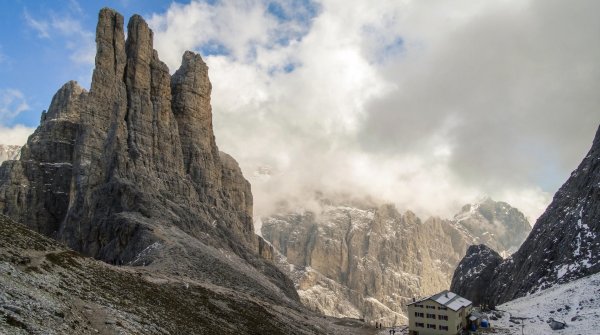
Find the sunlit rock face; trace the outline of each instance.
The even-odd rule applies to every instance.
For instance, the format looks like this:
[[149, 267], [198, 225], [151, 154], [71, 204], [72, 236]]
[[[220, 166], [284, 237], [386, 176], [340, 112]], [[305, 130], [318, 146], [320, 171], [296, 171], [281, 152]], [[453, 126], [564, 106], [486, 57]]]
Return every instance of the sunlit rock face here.
[[[405, 306], [412, 298], [432, 294], [448, 288], [456, 266], [469, 246], [483, 240], [504, 251], [525, 238], [528, 231], [514, 230], [513, 226], [526, 227], [530, 226], [522, 213], [506, 204], [485, 199], [478, 203], [467, 206], [452, 220], [433, 218], [423, 221], [411, 212], [399, 213], [393, 205], [373, 206], [354, 203], [349, 207], [327, 200], [322, 201], [321, 212], [284, 212], [262, 219], [262, 233], [264, 238], [272, 243], [281, 256], [280, 267], [293, 278], [303, 303], [311, 308], [333, 316], [346, 316], [364, 318], [372, 322], [382, 322], [389, 325], [406, 321]], [[501, 241], [495, 238], [501, 234], [487, 232], [488, 227], [503, 232]]]
[[[488, 266], [491, 260], [495, 262], [493, 257], [478, 257], [477, 253], [468, 256], [462, 262], [454, 276], [452, 287], [454, 291], [476, 302], [499, 304], [530, 293], [596, 273], [600, 271], [600, 128], [598, 129], [591, 150], [555, 195], [551, 204], [537, 221], [528, 237], [516, 253], [496, 266]], [[478, 271], [476, 275], [465, 276], [472, 264], [482, 264], [482, 271]]]

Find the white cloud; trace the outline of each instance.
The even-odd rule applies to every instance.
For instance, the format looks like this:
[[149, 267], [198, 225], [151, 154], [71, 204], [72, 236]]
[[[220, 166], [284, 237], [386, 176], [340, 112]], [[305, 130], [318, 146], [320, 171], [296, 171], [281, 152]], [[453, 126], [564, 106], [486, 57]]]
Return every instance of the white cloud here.
[[41, 38], [50, 38], [50, 34], [49, 31], [50, 27], [48, 22], [43, 20], [38, 20], [32, 17], [27, 10], [25, 10], [24, 15], [25, 21], [29, 27], [33, 29], [38, 33], [38, 37]]
[[271, 55], [276, 57], [280, 62], [285, 56], [286, 49], [278, 48], [277, 43], [278, 39], [298, 35], [303, 27], [298, 24], [297, 20], [278, 22], [277, 17], [268, 14], [268, 3], [261, 1], [234, 1], [218, 2], [213, 5], [199, 1], [193, 1], [189, 4], [185, 5], [173, 3], [165, 15], [154, 14], [148, 21], [155, 33], [155, 47], [161, 51], [161, 58], [173, 70], [179, 65], [183, 52], [189, 48], [223, 49], [218, 53], [226, 53], [232, 61], [243, 63], [250, 63], [257, 66], [269, 66], [274, 64], [270, 62], [265, 63], [261, 57], [257, 57], [257, 53], [274, 48], [285, 54], [283, 56], [278, 52]]
[[[59, 14], [51, 12], [46, 19], [37, 19], [30, 15], [28, 11], [24, 11], [24, 16], [26, 24], [38, 33], [38, 37], [45, 39], [60, 38], [64, 39], [66, 48], [71, 51], [70, 59], [75, 63], [79, 65], [89, 66], [94, 64], [95, 51], [94, 34], [84, 29], [80, 20], [73, 18], [71, 14]], [[69, 9], [76, 15], [81, 14], [81, 9], [76, 1], [70, 1]]]
[[71, 12], [72, 12], [76, 14], [83, 14], [84, 12], [79, 3], [77, 0], [68, 0], [68, 6]]
[[26, 100], [24, 95], [21, 91], [14, 89], [0, 89], [0, 124], [11, 120], [19, 114], [29, 109], [30, 108]]
[[0, 144], [19, 145], [25, 145], [27, 138], [35, 129], [18, 124], [13, 126], [6, 126], [5, 124], [11, 121], [19, 114], [29, 109], [30, 108], [23, 93], [15, 89], [0, 89]]
[[[452, 216], [462, 205], [484, 194], [512, 203], [534, 220], [549, 202], [552, 194], [585, 154], [598, 123], [600, 72], [599, 24], [593, 14], [599, 10], [597, 2], [515, 1], [484, 2], [473, 0], [452, 3], [394, 0], [373, 2], [330, 0], [314, 2], [277, 2], [285, 15], [273, 15], [266, 0], [217, 2], [214, 6], [197, 0], [187, 5], [173, 4], [166, 13], [153, 15], [148, 22], [155, 32], [155, 48], [174, 72], [185, 49], [200, 50], [211, 71], [215, 131], [219, 147], [236, 157], [253, 186], [257, 215], [268, 213], [279, 199], [308, 204], [315, 190], [379, 199], [396, 203], [402, 209], [412, 209], [423, 215]], [[270, 177], [256, 172], [262, 166], [271, 170]], [[284, 13], [303, 13], [296, 16]]]
[[0, 144], [15, 145], [23, 145], [26, 143], [28, 136], [32, 134], [35, 128], [31, 128], [21, 125], [16, 125], [11, 127], [7, 127], [0, 124]]
[[[523, 0], [440, 2], [393, 0], [369, 2], [355, 0], [277, 1], [244, 0], [236, 1], [173, 3], [166, 13], [152, 15], [148, 21], [155, 33], [155, 49], [174, 72], [185, 49], [200, 50], [210, 69], [215, 130], [219, 147], [235, 156], [253, 186], [257, 215], [267, 214], [281, 198], [293, 204], [309, 206], [315, 190], [393, 202], [403, 209], [411, 209], [422, 215], [451, 216], [464, 204], [484, 194], [513, 204], [534, 220], [549, 202], [552, 194], [584, 155], [599, 121], [600, 60], [598, 2], [586, 1]], [[93, 35], [83, 30], [79, 20], [51, 15], [45, 21], [26, 15], [26, 20], [41, 38], [66, 37], [75, 62], [93, 64]], [[261, 168], [271, 171], [269, 176], [255, 172]]]
[[52, 26], [58, 33], [63, 35], [67, 39], [66, 43], [67, 49], [72, 51], [70, 58], [72, 60], [77, 64], [88, 65], [94, 64], [96, 48], [94, 40], [94, 35], [91, 31], [84, 30], [80, 21], [68, 17], [60, 18], [53, 17], [52, 22]]

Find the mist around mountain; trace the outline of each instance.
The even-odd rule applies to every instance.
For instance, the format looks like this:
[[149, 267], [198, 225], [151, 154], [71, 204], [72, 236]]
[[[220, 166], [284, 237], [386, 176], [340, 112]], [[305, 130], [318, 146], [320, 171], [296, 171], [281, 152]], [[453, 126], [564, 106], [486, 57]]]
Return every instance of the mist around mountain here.
[[493, 249], [505, 258], [509, 256], [517, 250], [523, 242], [531, 230], [531, 226], [522, 212], [505, 202], [497, 202], [488, 197], [484, 197], [479, 201], [473, 204], [468, 204], [464, 206], [459, 213], [454, 216], [453, 221], [457, 224], [465, 228], [474, 240], [473, 244], [484, 244]]
[[278, 215], [262, 218], [262, 236], [273, 245], [277, 252], [280, 268], [293, 279], [302, 302], [312, 309], [331, 316], [364, 318], [371, 322], [382, 322], [387, 325], [406, 323], [406, 304], [414, 298], [433, 294], [448, 288], [456, 266], [470, 245], [485, 242], [506, 256], [512, 250], [516, 250], [527, 235], [531, 227], [524, 215], [518, 210], [503, 202], [496, 202], [487, 197], [466, 206], [452, 219], [430, 218], [424, 221], [409, 211], [401, 213], [392, 205], [377, 205], [370, 201], [333, 201], [321, 195], [318, 210], [296, 211], [283, 207]]
[[555, 195], [552, 202], [535, 224], [532, 231], [516, 253], [504, 261], [497, 253], [484, 246], [469, 251], [454, 273], [451, 289], [477, 303], [496, 305], [564, 283], [600, 272], [600, 127], [599, 127], [590, 150], [582, 161]]

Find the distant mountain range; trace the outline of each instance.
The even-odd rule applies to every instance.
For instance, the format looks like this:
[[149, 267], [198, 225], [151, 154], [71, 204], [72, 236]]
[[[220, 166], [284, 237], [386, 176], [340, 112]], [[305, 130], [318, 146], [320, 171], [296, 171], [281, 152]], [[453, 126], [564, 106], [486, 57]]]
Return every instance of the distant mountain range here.
[[432, 218], [423, 221], [411, 212], [399, 213], [393, 205], [372, 206], [353, 203], [349, 205], [321, 198], [321, 212], [295, 212], [283, 213], [262, 219], [262, 236], [273, 245], [280, 255], [280, 268], [293, 279], [301, 299], [304, 304], [327, 315], [363, 318], [371, 322], [382, 322], [388, 325], [405, 323], [406, 319], [406, 305], [412, 298], [435, 293], [448, 288], [456, 266], [470, 245], [485, 242], [499, 252], [507, 255], [518, 248], [529, 232], [531, 227], [524, 215], [506, 203], [485, 198], [475, 204], [467, 205], [451, 220]]

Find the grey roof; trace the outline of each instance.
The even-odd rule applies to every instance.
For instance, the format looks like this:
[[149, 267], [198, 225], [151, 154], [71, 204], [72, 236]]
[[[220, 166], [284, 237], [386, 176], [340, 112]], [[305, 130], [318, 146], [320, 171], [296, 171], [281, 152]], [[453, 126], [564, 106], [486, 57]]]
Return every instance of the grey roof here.
[[466, 307], [472, 304], [472, 302], [454, 293], [447, 290], [444, 291], [423, 299], [414, 302], [409, 304], [410, 305], [428, 300], [432, 300], [442, 305], [455, 311], [457, 311], [461, 308]]

